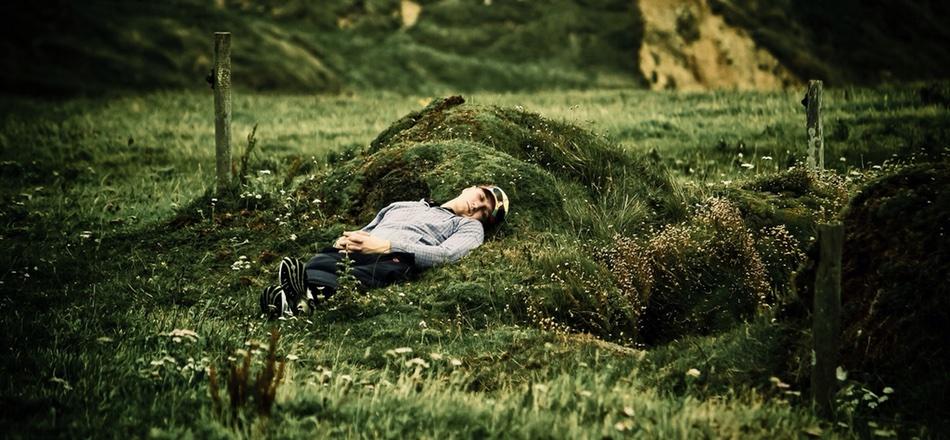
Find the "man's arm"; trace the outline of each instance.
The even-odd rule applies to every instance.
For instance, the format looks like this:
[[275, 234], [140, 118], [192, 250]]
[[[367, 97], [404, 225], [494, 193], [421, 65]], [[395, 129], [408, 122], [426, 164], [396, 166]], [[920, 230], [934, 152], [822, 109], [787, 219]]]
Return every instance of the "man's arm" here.
[[448, 263], [456, 262], [475, 248], [484, 242], [484, 231], [482, 225], [476, 221], [468, 221], [461, 224], [458, 230], [441, 244], [433, 246], [419, 243], [410, 243], [390, 242], [390, 252], [405, 252], [414, 254], [416, 266], [422, 268]]

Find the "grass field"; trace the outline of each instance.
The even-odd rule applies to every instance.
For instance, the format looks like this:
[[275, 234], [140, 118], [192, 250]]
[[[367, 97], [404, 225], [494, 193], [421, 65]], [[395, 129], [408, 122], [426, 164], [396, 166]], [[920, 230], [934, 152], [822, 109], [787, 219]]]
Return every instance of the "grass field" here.
[[[210, 94], [168, 92], [103, 100], [85, 99], [57, 102], [10, 98], [0, 100], [0, 225], [0, 280], [3, 344], [0, 424], [8, 437], [321, 437], [325, 435], [380, 437], [515, 437], [772, 438], [936, 435], [925, 422], [909, 421], [884, 401], [876, 409], [842, 394], [837, 421], [819, 420], [801, 389], [808, 379], [800, 356], [808, 335], [801, 323], [765, 310], [722, 333], [682, 337], [657, 347], [608, 341], [526, 319], [510, 301], [520, 280], [508, 278], [497, 262], [517, 267], [528, 264], [511, 258], [531, 252], [556, 263], [584, 244], [565, 235], [534, 233], [486, 243], [458, 265], [433, 270], [415, 282], [333, 300], [309, 318], [268, 322], [258, 317], [257, 293], [276, 276], [275, 254], [304, 257], [325, 245], [344, 225], [330, 222], [318, 201], [295, 198], [294, 187], [325, 172], [328, 163], [364, 147], [395, 120], [428, 104], [432, 97], [376, 93], [340, 95], [235, 95], [233, 119], [235, 158], [240, 156], [255, 125], [256, 147], [249, 156], [246, 186], [230, 200], [212, 199], [214, 133]], [[664, 164], [693, 200], [703, 200], [758, 177], [776, 175], [803, 158], [804, 120], [800, 92], [684, 94], [621, 90], [587, 90], [465, 96], [470, 104], [519, 108], [584, 128], [619, 145], [626, 153]], [[848, 191], [897, 163], [946, 154], [950, 114], [946, 107], [922, 104], [915, 87], [832, 89], [825, 96], [826, 161]], [[254, 374], [267, 371], [271, 329], [281, 330], [275, 358], [286, 361], [273, 410], [258, 410], [266, 396], [243, 403], [226, 385], [245, 358]], [[458, 300], [470, 284], [490, 287], [474, 300]], [[865, 390], [863, 383], [845, 382], [845, 391]]]

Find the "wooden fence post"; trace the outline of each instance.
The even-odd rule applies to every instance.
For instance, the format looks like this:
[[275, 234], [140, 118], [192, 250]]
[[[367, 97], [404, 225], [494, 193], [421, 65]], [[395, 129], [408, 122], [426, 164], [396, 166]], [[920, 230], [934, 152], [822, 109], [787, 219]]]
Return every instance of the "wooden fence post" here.
[[831, 416], [833, 412], [833, 400], [836, 389], [836, 369], [838, 362], [841, 327], [840, 319], [841, 297], [841, 263], [844, 234], [844, 227], [839, 221], [829, 224], [819, 224], [818, 229], [818, 238], [820, 251], [815, 281], [813, 320], [814, 363], [811, 380], [812, 396], [820, 412], [825, 416]]
[[232, 180], [231, 171], [231, 150], [230, 146], [231, 130], [230, 124], [231, 120], [231, 32], [214, 32], [214, 55], [213, 60], [212, 83], [214, 95], [215, 129], [217, 193], [222, 194], [230, 188]]
[[806, 107], [808, 146], [808, 150], [807, 165], [812, 169], [823, 170], [824, 166], [823, 135], [823, 129], [820, 114], [821, 109], [822, 91], [823, 83], [819, 80], [809, 80], [806, 95], [803, 101]]

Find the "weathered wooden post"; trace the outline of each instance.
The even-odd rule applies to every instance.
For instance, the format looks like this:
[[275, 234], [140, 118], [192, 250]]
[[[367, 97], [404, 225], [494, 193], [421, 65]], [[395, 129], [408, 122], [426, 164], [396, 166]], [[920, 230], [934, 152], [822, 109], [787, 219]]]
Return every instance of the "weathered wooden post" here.
[[819, 80], [810, 80], [803, 103], [806, 107], [808, 146], [808, 151], [807, 164], [811, 169], [823, 170], [824, 166], [823, 135], [823, 130], [820, 115], [823, 83]]
[[231, 150], [230, 146], [231, 130], [230, 126], [231, 120], [231, 32], [214, 32], [214, 49], [212, 79], [212, 85], [214, 92], [215, 131], [216, 157], [216, 173], [217, 193], [222, 194], [230, 188], [232, 179], [231, 172]]
[[820, 412], [827, 417], [833, 414], [833, 400], [836, 389], [836, 369], [838, 360], [841, 326], [840, 319], [841, 297], [841, 265], [844, 229], [840, 221], [828, 224], [819, 224], [818, 231], [819, 256], [815, 281], [813, 320], [814, 363], [811, 380], [812, 396]]

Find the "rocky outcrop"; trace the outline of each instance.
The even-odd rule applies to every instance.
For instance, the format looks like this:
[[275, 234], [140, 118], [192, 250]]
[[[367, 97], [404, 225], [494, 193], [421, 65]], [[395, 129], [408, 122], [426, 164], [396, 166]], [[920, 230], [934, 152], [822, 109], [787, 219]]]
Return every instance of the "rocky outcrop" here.
[[706, 0], [641, 0], [640, 4], [644, 25], [644, 37], [639, 52], [639, 68], [652, 89], [700, 90], [713, 89], [758, 90], [780, 89], [799, 83], [798, 79], [769, 52], [756, 44], [744, 30], [730, 26], [722, 17], [713, 13]]

